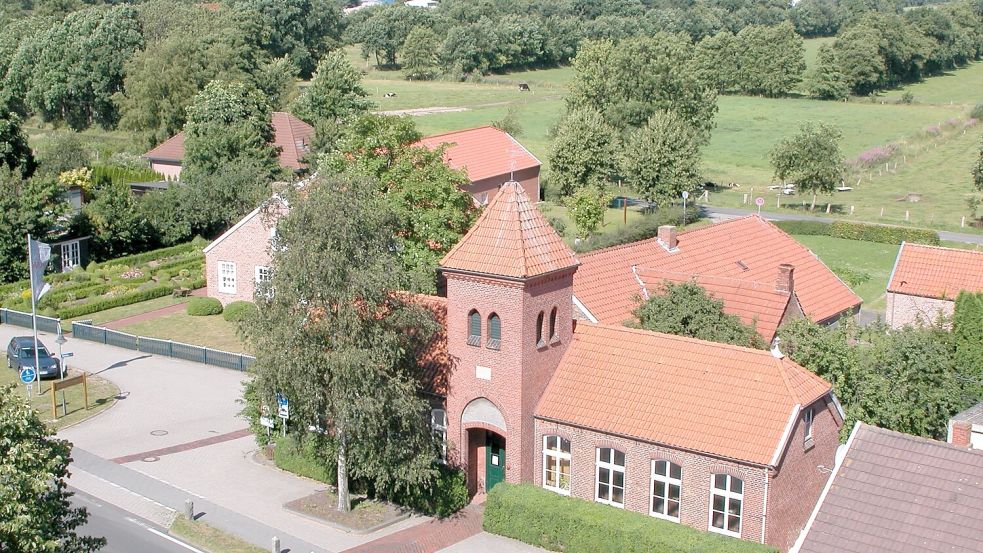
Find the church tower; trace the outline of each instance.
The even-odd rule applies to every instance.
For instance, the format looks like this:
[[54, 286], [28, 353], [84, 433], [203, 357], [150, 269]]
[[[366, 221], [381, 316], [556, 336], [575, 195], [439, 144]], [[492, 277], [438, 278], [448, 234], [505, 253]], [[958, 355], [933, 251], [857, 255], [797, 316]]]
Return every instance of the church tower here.
[[450, 376], [446, 404], [449, 454], [454, 461], [466, 466], [471, 493], [485, 492], [500, 481], [531, 482], [534, 478], [534, 435], [533, 412], [544, 389], [573, 337], [572, 294], [573, 276], [579, 263], [574, 253], [556, 233], [516, 181], [504, 184], [468, 233], [441, 261], [441, 269], [447, 281], [447, 349], [456, 366]]

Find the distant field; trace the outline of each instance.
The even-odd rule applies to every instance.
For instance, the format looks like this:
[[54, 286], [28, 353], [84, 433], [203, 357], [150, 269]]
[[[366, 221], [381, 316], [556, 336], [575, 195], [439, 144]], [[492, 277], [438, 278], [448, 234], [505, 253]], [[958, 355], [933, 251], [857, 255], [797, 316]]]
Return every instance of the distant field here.
[[921, 82], [909, 85], [882, 95], [885, 101], [896, 101], [905, 92], [911, 92], [914, 96], [915, 102], [925, 104], [962, 104], [967, 107], [983, 102], [983, 62], [975, 62], [966, 67], [948, 72], [941, 76], [928, 78]]
[[846, 272], [869, 277], [866, 282], [851, 285], [852, 289], [864, 300], [864, 307], [873, 310], [883, 310], [885, 289], [899, 249], [898, 245], [885, 244], [842, 239], [825, 236], [805, 236], [795, 235], [795, 239], [810, 249], [832, 270], [846, 280], [843, 276]]

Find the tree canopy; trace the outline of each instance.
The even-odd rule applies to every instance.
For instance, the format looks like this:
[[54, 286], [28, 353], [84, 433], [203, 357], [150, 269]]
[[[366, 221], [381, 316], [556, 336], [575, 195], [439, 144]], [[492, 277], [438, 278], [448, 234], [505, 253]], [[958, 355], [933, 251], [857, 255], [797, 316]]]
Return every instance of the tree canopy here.
[[352, 65], [342, 50], [334, 50], [320, 60], [310, 85], [295, 102], [292, 109], [293, 114], [313, 125], [322, 122], [330, 122], [346, 120], [366, 111], [373, 105], [366, 99], [367, 93], [361, 85], [361, 75]]
[[644, 126], [631, 132], [624, 142], [620, 157], [620, 171], [629, 187], [644, 199], [666, 205], [679, 199], [682, 192], [695, 190], [701, 184], [700, 161], [701, 140], [698, 131], [689, 126], [688, 122], [673, 112], [661, 111], [654, 114]]
[[839, 145], [841, 133], [838, 129], [826, 123], [804, 122], [795, 135], [783, 139], [771, 152], [770, 159], [777, 179], [795, 184], [799, 192], [809, 192], [813, 194], [812, 206], [814, 209], [817, 193], [831, 194], [841, 182], [844, 171], [844, 158]]
[[11, 171], [5, 168], [0, 168], [0, 282], [10, 282], [28, 277], [26, 236], [46, 237], [60, 217], [68, 213], [68, 204], [65, 200], [64, 189], [53, 177], [44, 177], [36, 176], [29, 179], [23, 178], [19, 171]]
[[725, 313], [723, 302], [712, 297], [704, 288], [693, 282], [673, 283], [664, 281], [660, 293], [654, 293], [633, 311], [634, 320], [629, 322], [633, 325], [643, 329], [712, 341], [762, 349], [766, 344], [753, 326], [745, 325], [737, 316]]
[[571, 110], [558, 125], [555, 130], [549, 153], [550, 169], [549, 187], [556, 189], [561, 196], [572, 194], [578, 188], [586, 186], [603, 187], [617, 170], [616, 152], [618, 143], [618, 136], [616, 132], [595, 109], [588, 108]]
[[0, 387], [0, 440], [3, 444], [3, 454], [0, 458], [0, 533], [0, 550], [27, 553], [88, 553], [96, 551], [106, 544], [106, 539], [78, 535], [77, 530], [87, 522], [88, 514], [84, 508], [72, 506], [68, 499], [73, 495], [67, 488], [68, 467], [71, 460], [71, 443], [57, 439], [13, 385]]
[[23, 176], [28, 177], [33, 173], [36, 165], [32, 151], [22, 130], [20, 117], [13, 113], [0, 114], [0, 170], [4, 167], [10, 170], [18, 170]]
[[327, 52], [338, 45], [342, 31], [341, 12], [339, 3], [328, 0], [234, 0], [230, 8], [240, 17], [253, 17], [257, 27], [255, 36], [260, 46], [273, 58], [287, 56], [300, 71], [301, 76], [306, 78], [311, 75], [318, 60]]

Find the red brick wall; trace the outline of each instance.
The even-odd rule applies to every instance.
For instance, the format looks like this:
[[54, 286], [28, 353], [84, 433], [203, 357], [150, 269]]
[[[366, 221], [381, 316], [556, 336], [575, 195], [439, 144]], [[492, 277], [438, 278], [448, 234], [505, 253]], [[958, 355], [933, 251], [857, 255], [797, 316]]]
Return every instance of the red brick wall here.
[[[539, 184], [540, 170], [540, 166], [530, 168], [517, 171], [513, 174], [507, 173], [476, 181], [465, 187], [465, 190], [471, 194], [480, 201], [484, 198], [486, 202], [491, 200], [497, 192], [501, 185], [513, 179], [521, 184], [525, 192], [534, 202], [538, 202], [540, 198], [540, 188]], [[482, 196], [487, 193], [486, 197]]]
[[[270, 257], [268, 251], [271, 230], [262, 212], [257, 214], [232, 234], [228, 236], [205, 255], [206, 265], [207, 295], [220, 300], [224, 305], [239, 300], [252, 301], [255, 288], [255, 272], [257, 266], [270, 266]], [[236, 263], [236, 290], [234, 294], [219, 291], [219, 264], [224, 261]]]
[[[831, 399], [827, 397], [811, 405], [814, 411], [812, 439], [807, 445], [805, 441], [805, 427], [802, 416], [798, 418], [782, 458], [773, 474], [769, 485], [766, 528], [766, 542], [785, 551], [795, 542], [806, 523], [834, 467], [836, 450], [839, 445], [839, 431], [843, 422]], [[818, 469], [819, 464], [825, 469]]]
[[648, 515], [651, 508], [651, 461], [665, 459], [681, 465], [682, 475], [680, 522], [706, 532], [710, 523], [710, 500], [711, 478], [714, 473], [726, 473], [744, 479], [744, 493], [741, 538], [761, 543], [764, 500], [764, 489], [767, 476], [767, 469], [720, 459], [694, 453], [609, 435], [588, 430], [537, 419], [535, 423], [535, 485], [542, 485], [542, 453], [543, 435], [558, 434], [571, 441], [571, 496], [594, 501], [596, 447], [615, 447], [626, 454], [625, 483], [625, 508]]
[[967, 421], [956, 421], [952, 420], [950, 423], [950, 436], [949, 443], [957, 446], [966, 447], [970, 447], [972, 438], [972, 424]]
[[[447, 321], [448, 351], [457, 364], [450, 378], [447, 402], [449, 448], [453, 459], [462, 464], [476, 461], [483, 464], [483, 458], [470, 459], [467, 450], [467, 430], [462, 423], [462, 414], [468, 403], [477, 398], [486, 398], [499, 409], [506, 423], [506, 480], [510, 482], [533, 481], [533, 468], [529, 462], [534, 451], [532, 413], [563, 352], [572, 339], [571, 296], [573, 270], [561, 274], [528, 282], [519, 282], [451, 273], [447, 273], [448, 316]], [[558, 307], [557, 328], [559, 341], [540, 350], [535, 343], [535, 324], [540, 310], [546, 310], [545, 324], [548, 328], [548, 311], [554, 306]], [[467, 345], [467, 316], [472, 309], [477, 309], [482, 319], [482, 340], [479, 346]], [[493, 311], [501, 318], [501, 346], [498, 351], [487, 348], [487, 318]], [[491, 380], [476, 378], [476, 366], [491, 368]], [[477, 482], [479, 490], [484, 482]]]

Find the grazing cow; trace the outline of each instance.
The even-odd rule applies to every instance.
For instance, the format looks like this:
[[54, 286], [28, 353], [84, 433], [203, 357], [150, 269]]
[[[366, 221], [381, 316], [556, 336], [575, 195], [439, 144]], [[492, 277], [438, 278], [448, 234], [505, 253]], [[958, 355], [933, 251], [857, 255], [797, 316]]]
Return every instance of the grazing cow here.
[[526, 83], [519, 83], [518, 87], [520, 91], [529, 91], [531, 90], [528, 84]]
[[386, 98], [394, 98], [396, 97], [396, 93], [392, 92], [388, 92], [384, 94], [385, 99]]

